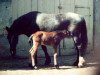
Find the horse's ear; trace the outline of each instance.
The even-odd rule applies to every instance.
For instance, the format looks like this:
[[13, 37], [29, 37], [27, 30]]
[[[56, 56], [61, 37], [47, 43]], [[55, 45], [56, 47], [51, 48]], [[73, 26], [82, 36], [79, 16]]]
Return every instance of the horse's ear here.
[[10, 30], [10, 28], [6, 26], [6, 28], [5, 28], [7, 31], [8, 33]]

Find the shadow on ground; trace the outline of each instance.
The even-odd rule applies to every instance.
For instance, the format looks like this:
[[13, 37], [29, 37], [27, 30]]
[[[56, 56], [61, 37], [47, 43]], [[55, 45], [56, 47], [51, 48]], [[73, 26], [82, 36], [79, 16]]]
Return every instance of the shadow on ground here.
[[[8, 57], [4, 57], [0, 58], [0, 69], [1, 71], [10, 70], [32, 70], [32, 68], [28, 66], [28, 58], [17, 56], [17, 57], [13, 59], [14, 58]], [[69, 69], [73, 69], [73, 68], [77, 69], [77, 67], [76, 66], [72, 66], [75, 60], [76, 60], [76, 56], [74, 55], [72, 56], [59, 56], [58, 61], [59, 67], [60, 65], [59, 69], [63, 69], [64, 70]], [[41, 57], [43, 58], [38, 57], [38, 69], [45, 69], [43, 70], [55, 69], [54, 65], [53, 67], [53, 57], [51, 57], [51, 61], [52, 61], [50, 64], [51, 65], [45, 66], [44, 65], [45, 58]], [[87, 61], [84, 67], [82, 68], [94, 67], [92, 66], [97, 66], [99, 62], [95, 61], [93, 61], [93, 60], [89, 62], [87, 58], [86, 57], [86, 61]], [[87, 56], [90, 54], [85, 55]]]
[[[14, 59], [9, 56], [7, 57], [0, 57], [0, 70], [30, 70], [31, 69], [28, 65], [28, 58], [18, 56], [15, 58]], [[72, 56], [59, 56], [58, 59], [58, 64], [60, 65], [60, 69], [71, 69], [73, 64], [76, 59], [76, 56], [74, 55]], [[39, 56], [38, 61], [38, 69], [54, 69], [53, 64], [53, 57], [51, 57], [51, 61], [50, 65], [46, 66], [42, 65], [45, 63], [45, 58], [44, 57], [40, 58]]]

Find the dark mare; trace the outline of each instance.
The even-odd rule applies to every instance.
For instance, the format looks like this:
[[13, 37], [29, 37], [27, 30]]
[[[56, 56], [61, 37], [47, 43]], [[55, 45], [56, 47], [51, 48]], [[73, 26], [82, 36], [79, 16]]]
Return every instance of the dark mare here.
[[[69, 31], [71, 36], [72, 37], [73, 37], [75, 44], [77, 52], [77, 59], [74, 64], [75, 65], [79, 66], [79, 67], [83, 66], [84, 59], [83, 56], [85, 51], [87, 47], [87, 42], [88, 40], [87, 35], [87, 31], [85, 19], [80, 15], [75, 13], [70, 13], [72, 12], [61, 14], [50, 14], [42, 13], [37, 11], [33, 11], [21, 16], [22, 17], [17, 18], [13, 23], [10, 28], [8, 27], [6, 27], [7, 32], [8, 30], [8, 34], [7, 38], [9, 42], [10, 46], [10, 51], [12, 56], [14, 57], [16, 53], [16, 46], [18, 42], [18, 36], [22, 34], [24, 34], [28, 36], [28, 37], [34, 32], [42, 30], [43, 31], [48, 31], [63, 30], [65, 29]], [[47, 50], [46, 46], [42, 45], [41, 46], [45, 54], [46, 59], [45, 64], [46, 65], [50, 64], [51, 60], [47, 51]]]

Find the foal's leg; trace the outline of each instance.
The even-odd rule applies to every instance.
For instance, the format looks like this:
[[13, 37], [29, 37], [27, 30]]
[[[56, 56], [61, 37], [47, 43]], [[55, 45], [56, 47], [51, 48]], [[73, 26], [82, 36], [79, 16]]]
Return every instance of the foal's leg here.
[[57, 47], [54, 47], [54, 66], [57, 68], [59, 68], [57, 61], [57, 57], [58, 53], [57, 51]]
[[74, 64], [75, 66], [82, 67], [84, 65], [85, 61], [83, 57], [82, 47], [80, 38], [76, 36], [77, 37], [74, 37], [75, 44], [77, 52], [77, 59], [75, 63]]
[[32, 47], [29, 52], [30, 52], [31, 56], [32, 66], [33, 69], [36, 69], [37, 68], [35, 62], [35, 57], [37, 50], [39, 46], [39, 43], [38, 42], [34, 42]]
[[[33, 46], [29, 51], [30, 55], [29, 56], [29, 67], [32, 67], [32, 60], [31, 55], [31, 51], [35, 49], [34, 48]], [[35, 54], [35, 58], [34, 56], [35, 60], [35, 65], [37, 65], [37, 51]]]
[[51, 62], [51, 60], [49, 54], [48, 54], [46, 46], [42, 45], [41, 46], [45, 54], [45, 59], [46, 57], [45, 64], [45, 65], [49, 65]]

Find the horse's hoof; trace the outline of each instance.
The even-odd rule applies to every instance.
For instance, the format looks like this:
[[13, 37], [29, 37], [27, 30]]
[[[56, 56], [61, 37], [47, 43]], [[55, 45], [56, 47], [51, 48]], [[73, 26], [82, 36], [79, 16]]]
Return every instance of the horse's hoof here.
[[53, 66], [57, 69], [59, 69], [59, 65], [55, 65]]
[[85, 65], [85, 63], [79, 63], [78, 66], [79, 68], [83, 68]]
[[78, 64], [78, 68], [82, 68], [83, 66], [81, 63], [79, 66]]
[[80, 57], [78, 65], [79, 68], [81, 68], [85, 65], [85, 61], [83, 57]]
[[16, 57], [16, 51], [10, 51], [11, 57], [14, 58]]

